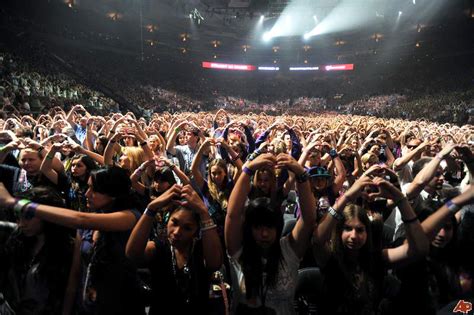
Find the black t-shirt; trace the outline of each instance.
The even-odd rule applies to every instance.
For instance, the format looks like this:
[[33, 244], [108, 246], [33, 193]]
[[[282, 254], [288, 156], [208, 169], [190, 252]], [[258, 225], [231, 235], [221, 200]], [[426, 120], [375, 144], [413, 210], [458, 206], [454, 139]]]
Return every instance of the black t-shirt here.
[[191, 259], [188, 263], [189, 271], [187, 274], [184, 269], [180, 270], [174, 266], [172, 257], [170, 243], [161, 241], [155, 241], [156, 249], [156, 253], [149, 266], [151, 272], [152, 286], [152, 302], [149, 315], [170, 313], [177, 314], [192, 314], [197, 312], [205, 314], [209, 313], [209, 300], [210, 272], [205, 268], [203, 254], [202, 241], [195, 242], [193, 253], [190, 255]]
[[[119, 315], [138, 314], [136, 315], [144, 314], [144, 307], [139, 288], [140, 284], [135, 265], [125, 256], [125, 248], [131, 231], [111, 232], [100, 232], [99, 239], [95, 245], [91, 260], [91, 266], [90, 270], [91, 278], [86, 284], [89, 288], [89, 285], [96, 289], [97, 297], [95, 305], [92, 314], [110, 314]], [[139, 212], [135, 210], [131, 210], [138, 220], [140, 216]]]
[[324, 277], [323, 286], [323, 291], [324, 295], [321, 300], [321, 314], [375, 314], [381, 300], [381, 295], [383, 286], [384, 268], [381, 251], [379, 255], [373, 256], [375, 269], [370, 272], [359, 263], [350, 266], [347, 264], [343, 267], [338, 259], [334, 255], [330, 258], [325, 267], [321, 270]]

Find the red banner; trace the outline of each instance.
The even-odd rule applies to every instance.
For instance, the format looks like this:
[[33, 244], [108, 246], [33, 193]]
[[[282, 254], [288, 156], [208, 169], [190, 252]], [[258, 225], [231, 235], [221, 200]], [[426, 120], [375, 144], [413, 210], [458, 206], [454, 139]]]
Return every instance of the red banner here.
[[256, 70], [256, 67], [252, 65], [238, 64], [229, 64], [210, 62], [202, 62], [202, 67], [205, 68], [215, 69], [226, 70], [248, 71], [252, 71]]
[[326, 71], [341, 71], [354, 70], [354, 64], [336, 64], [334, 65], [327, 65], [324, 67]]

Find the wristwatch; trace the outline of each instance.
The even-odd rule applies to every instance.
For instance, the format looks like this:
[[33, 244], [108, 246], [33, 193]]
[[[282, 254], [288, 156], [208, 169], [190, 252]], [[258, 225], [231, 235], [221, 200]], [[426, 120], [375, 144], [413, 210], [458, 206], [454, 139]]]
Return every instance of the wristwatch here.
[[295, 178], [298, 183], [302, 183], [306, 182], [309, 178], [309, 173], [305, 170], [302, 174], [298, 175], [295, 176]]
[[336, 158], [338, 155], [337, 151], [335, 149], [331, 149], [329, 152], [329, 154], [331, 158], [332, 159]]

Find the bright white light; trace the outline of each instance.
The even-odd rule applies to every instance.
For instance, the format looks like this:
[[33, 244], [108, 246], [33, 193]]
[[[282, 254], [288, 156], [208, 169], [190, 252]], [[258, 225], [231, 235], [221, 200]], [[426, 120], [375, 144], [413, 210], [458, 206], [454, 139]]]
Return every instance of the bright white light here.
[[192, 19], [192, 14], [189, 14], [189, 18]]
[[272, 39], [272, 35], [271, 32], [266, 32], [262, 35], [264, 36], [262, 37], [264, 42], [267, 42], [271, 40]]
[[292, 71], [315, 71], [319, 70], [319, 67], [290, 67], [289, 70]]
[[307, 34], [304, 34], [303, 38], [305, 39], [303, 40], [308, 40], [311, 36], [311, 34], [310, 33], [306, 33]]
[[265, 17], [266, 16], [262, 15], [260, 17], [260, 21], [263, 21]]
[[416, 0], [411, 1], [413, 2], [413, 5], [416, 5]]
[[316, 15], [313, 15], [313, 19], [314, 19], [316, 23], [318, 20]]
[[401, 11], [399, 11], [398, 14], [400, 16], [404, 13]]
[[279, 71], [280, 68], [278, 67], [272, 67], [260, 66], [259, 65], [258, 70], [265, 71]]

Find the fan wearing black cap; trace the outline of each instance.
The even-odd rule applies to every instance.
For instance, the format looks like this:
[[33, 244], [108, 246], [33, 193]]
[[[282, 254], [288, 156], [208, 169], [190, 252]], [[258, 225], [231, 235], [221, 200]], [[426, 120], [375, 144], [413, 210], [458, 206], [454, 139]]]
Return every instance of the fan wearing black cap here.
[[[317, 201], [318, 205], [318, 214], [317, 219], [318, 221], [326, 213], [329, 206], [335, 202], [346, 178], [346, 171], [342, 161], [336, 151], [333, 149], [328, 152], [331, 160], [327, 168], [323, 166], [313, 166], [308, 169], [309, 176], [311, 180], [311, 187], [313, 194]], [[298, 161], [300, 165], [304, 166], [307, 159], [303, 158]], [[332, 176], [328, 170], [334, 165], [334, 176]]]

